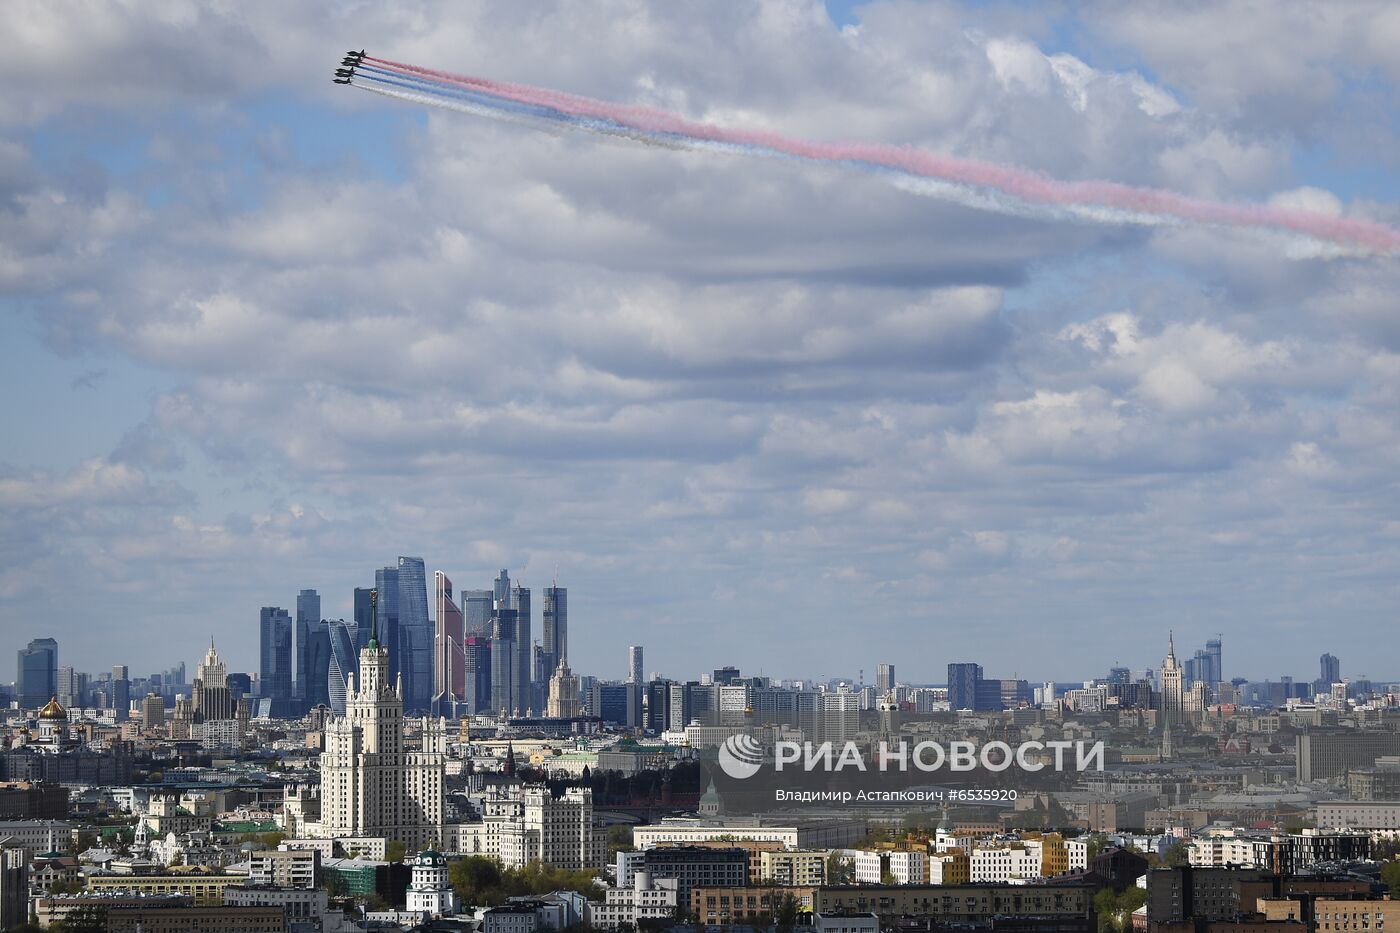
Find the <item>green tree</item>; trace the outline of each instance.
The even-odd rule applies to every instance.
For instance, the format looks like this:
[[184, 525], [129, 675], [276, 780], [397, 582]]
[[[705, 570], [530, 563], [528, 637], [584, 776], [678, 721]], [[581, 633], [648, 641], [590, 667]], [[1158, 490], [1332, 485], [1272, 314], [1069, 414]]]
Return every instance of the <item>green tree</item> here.
[[632, 840], [632, 829], [630, 825], [624, 824], [617, 824], [609, 827], [608, 832], [608, 847], [609, 859], [611, 862], [619, 851], [633, 851], [635, 847]]
[[833, 851], [826, 861], [826, 878], [827, 884], [834, 885], [849, 884], [854, 881], [854, 866], [851, 861], [843, 858], [837, 853]]
[[1391, 860], [1383, 864], [1380, 873], [1380, 879], [1386, 886], [1392, 898], [1400, 897], [1400, 860]]
[[777, 901], [774, 912], [774, 921], [780, 933], [790, 933], [796, 925], [801, 912], [800, 900], [790, 892], [786, 892]]
[[1188, 864], [1190, 848], [1188, 843], [1182, 841], [1174, 844], [1167, 849], [1162, 858], [1163, 864], [1169, 867], [1174, 867]]
[[402, 862], [407, 855], [405, 843], [397, 839], [391, 839], [386, 843], [384, 860], [390, 862]]
[[1108, 840], [1106, 836], [1101, 833], [1096, 833], [1088, 840], [1087, 847], [1087, 858], [1091, 861], [1099, 855], [1108, 845]]

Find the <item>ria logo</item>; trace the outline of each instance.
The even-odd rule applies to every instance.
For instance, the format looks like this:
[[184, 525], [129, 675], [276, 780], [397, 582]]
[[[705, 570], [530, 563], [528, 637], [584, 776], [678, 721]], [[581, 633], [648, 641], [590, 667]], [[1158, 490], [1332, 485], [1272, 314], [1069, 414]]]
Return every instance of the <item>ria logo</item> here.
[[718, 754], [718, 761], [723, 772], [731, 778], [740, 779], [750, 778], [760, 770], [763, 759], [763, 749], [755, 738], [747, 734], [737, 734], [729, 737], [720, 747]]

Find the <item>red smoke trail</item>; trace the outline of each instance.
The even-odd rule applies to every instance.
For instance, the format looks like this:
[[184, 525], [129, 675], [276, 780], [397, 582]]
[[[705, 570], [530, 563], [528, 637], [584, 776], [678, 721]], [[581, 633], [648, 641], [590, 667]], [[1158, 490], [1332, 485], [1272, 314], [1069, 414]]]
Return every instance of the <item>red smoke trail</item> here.
[[642, 132], [679, 134], [696, 140], [751, 147], [816, 161], [863, 162], [917, 176], [996, 190], [1028, 203], [1073, 207], [1104, 208], [1174, 218], [1206, 224], [1279, 229], [1337, 243], [1359, 246], [1379, 252], [1400, 252], [1400, 231], [1380, 222], [1327, 215], [1315, 212], [1195, 198], [1160, 189], [1137, 187], [1109, 181], [1061, 181], [1036, 171], [944, 155], [903, 146], [859, 143], [828, 143], [803, 140], [768, 131], [730, 129], [692, 121], [662, 110], [643, 106], [617, 104], [544, 88], [461, 75], [368, 56], [365, 60], [402, 73], [467, 87], [505, 100], [554, 108], [570, 115], [614, 121]]

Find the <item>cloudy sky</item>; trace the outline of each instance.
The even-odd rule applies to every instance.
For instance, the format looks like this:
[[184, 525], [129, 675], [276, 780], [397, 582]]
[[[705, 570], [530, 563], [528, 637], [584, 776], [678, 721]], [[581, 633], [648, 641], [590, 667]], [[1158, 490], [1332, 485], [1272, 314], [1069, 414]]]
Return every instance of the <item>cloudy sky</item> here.
[[1394, 627], [1400, 588], [1400, 259], [1320, 256], [1279, 235], [1195, 227], [1123, 227], [1011, 217], [917, 196], [860, 173], [548, 133], [379, 98], [327, 80], [344, 49], [677, 111], [691, 118], [825, 139], [899, 143], [1081, 179], [1108, 179], [1226, 200], [1289, 205], [1400, 225], [1400, 8], [1385, 3], [1047, 4], [696, 2], [296, 4], [21, 0], [7, 7], [0, 107], [0, 326], [6, 352], [0, 486], [0, 650], [52, 634], [65, 664], [146, 672], [198, 657], [211, 631], [234, 668], [255, 669], [259, 606], [293, 606], [299, 587], [321, 590], [327, 615], [348, 615], [351, 590], [399, 554], [418, 555], [462, 586], [484, 586], [501, 566], [531, 586], [568, 585], [574, 669], [619, 677], [628, 643], [647, 647], [647, 669], [684, 677], [727, 663], [777, 676], [851, 676], [892, 660], [902, 680], [940, 682], [949, 660], [979, 660], [992, 675], [1065, 680], [1158, 663], [1171, 627], [1182, 649], [1223, 633], [1226, 676], [1315, 676], [1320, 652], [1339, 654], [1345, 675], [1400, 678]]

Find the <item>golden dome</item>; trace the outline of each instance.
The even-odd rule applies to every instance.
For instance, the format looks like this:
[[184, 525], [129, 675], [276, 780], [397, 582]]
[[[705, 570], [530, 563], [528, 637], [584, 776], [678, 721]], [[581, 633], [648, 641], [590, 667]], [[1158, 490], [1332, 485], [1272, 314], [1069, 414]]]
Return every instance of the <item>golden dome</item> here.
[[67, 713], [54, 696], [39, 712], [39, 720], [67, 720]]

